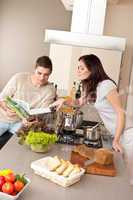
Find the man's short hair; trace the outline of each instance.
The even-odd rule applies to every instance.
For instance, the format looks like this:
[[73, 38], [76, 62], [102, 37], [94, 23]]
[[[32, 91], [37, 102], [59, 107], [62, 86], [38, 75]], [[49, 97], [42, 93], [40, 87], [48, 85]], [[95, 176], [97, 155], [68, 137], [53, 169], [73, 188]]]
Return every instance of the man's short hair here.
[[36, 63], [36, 67], [35, 68], [39, 67], [38, 66], [42, 67], [47, 68], [50, 70], [50, 74], [52, 71], [52, 63], [51, 59], [47, 56], [43, 56], [38, 58], [37, 57]]

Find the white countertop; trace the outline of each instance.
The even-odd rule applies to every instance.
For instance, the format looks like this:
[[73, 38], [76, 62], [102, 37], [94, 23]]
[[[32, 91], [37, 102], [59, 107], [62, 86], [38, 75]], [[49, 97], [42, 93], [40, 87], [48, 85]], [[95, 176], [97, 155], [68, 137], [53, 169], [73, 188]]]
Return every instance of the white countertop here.
[[11, 168], [16, 172], [21, 174], [25, 173], [27, 177], [31, 179], [31, 184], [18, 200], [40, 200], [44, 199], [49, 200], [60, 200], [58, 199], [65, 200], [79, 200], [83, 199], [98, 200], [127, 200], [125, 199], [132, 200], [133, 198], [133, 186], [129, 186], [127, 175], [121, 155], [115, 153], [115, 161], [118, 174], [116, 177], [111, 177], [91, 175], [86, 175], [82, 177], [81, 181], [70, 187], [64, 188], [43, 178], [39, 176], [34, 174], [34, 173], [30, 167], [31, 162], [46, 156], [50, 155], [52, 156], [57, 155], [61, 158], [68, 159], [70, 158], [71, 146], [58, 144], [54, 146], [52, 150], [48, 153], [42, 154], [44, 153], [35, 153], [30, 150], [27, 146], [22, 146], [18, 144], [18, 139], [14, 135], [10, 140], [4, 147], [0, 152], [0, 168]]

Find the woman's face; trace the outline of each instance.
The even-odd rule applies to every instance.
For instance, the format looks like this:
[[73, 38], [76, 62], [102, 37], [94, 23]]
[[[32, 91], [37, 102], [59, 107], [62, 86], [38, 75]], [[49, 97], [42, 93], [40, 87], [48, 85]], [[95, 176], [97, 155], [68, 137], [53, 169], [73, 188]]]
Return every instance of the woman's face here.
[[81, 81], [87, 79], [90, 75], [91, 73], [88, 69], [85, 64], [81, 59], [78, 63], [78, 67], [77, 74], [78, 77]]

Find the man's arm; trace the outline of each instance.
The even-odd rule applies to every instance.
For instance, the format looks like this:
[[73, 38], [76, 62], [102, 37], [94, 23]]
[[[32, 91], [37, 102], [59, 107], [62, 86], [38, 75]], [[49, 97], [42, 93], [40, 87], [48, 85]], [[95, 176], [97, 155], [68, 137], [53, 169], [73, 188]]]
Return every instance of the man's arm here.
[[0, 94], [0, 99], [4, 99], [6, 96], [10, 96], [13, 97], [15, 92], [17, 88], [17, 74], [13, 76], [8, 82]]
[[17, 85], [16, 81], [17, 83], [16, 79], [16, 75], [14, 75], [8, 82], [0, 94], [0, 107], [10, 116], [14, 116], [15, 113], [12, 111], [11, 110], [7, 105], [5, 101], [6, 96], [11, 96], [11, 98], [14, 94], [16, 90]]

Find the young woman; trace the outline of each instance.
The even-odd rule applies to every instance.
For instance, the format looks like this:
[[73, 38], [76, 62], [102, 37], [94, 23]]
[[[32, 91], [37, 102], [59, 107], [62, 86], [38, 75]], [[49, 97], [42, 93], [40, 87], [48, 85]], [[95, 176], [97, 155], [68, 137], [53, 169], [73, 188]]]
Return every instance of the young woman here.
[[[88, 101], [94, 101], [94, 105], [96, 108], [104, 124], [108, 130], [114, 137], [112, 145], [115, 151], [123, 153], [124, 150], [128, 168], [130, 173], [131, 179], [130, 183], [133, 184], [133, 168], [132, 170], [133, 162], [133, 128], [132, 128], [128, 130], [124, 130], [125, 124], [125, 113], [122, 107], [120, 97], [118, 93], [117, 86], [116, 84], [106, 73], [99, 58], [95, 55], [91, 54], [92, 55], [86, 55], [82, 56], [79, 58], [77, 74], [82, 84], [83, 93], [81, 98], [79, 99], [78, 103], [81, 105], [85, 104]], [[53, 106], [57, 106], [57, 110], [58, 109], [65, 103], [65, 99], [60, 99], [55, 102], [54, 102]], [[126, 133], [123, 139], [122, 146], [120, 143], [120, 138], [123, 132]]]
[[[106, 127], [114, 137], [113, 144], [113, 148], [117, 151], [118, 151], [122, 152], [122, 148], [120, 144], [120, 137], [122, 133], [125, 123], [124, 111], [123, 111], [115, 82], [106, 74], [104, 70], [101, 62], [97, 56], [90, 54], [92, 55], [86, 55], [82, 56], [79, 58], [77, 74], [82, 84], [82, 88], [83, 92], [82, 96], [79, 100], [78, 104], [82, 105], [88, 101], [94, 101], [94, 105], [98, 111], [100, 116], [104, 123]], [[58, 110], [60, 108], [65, 101], [66, 100], [60, 99], [53, 105], [58, 106]]]

